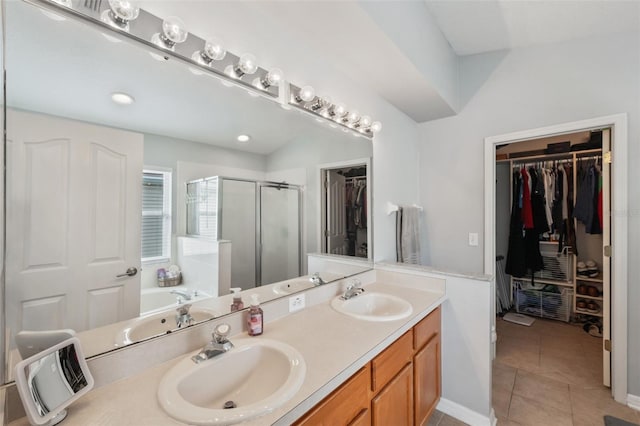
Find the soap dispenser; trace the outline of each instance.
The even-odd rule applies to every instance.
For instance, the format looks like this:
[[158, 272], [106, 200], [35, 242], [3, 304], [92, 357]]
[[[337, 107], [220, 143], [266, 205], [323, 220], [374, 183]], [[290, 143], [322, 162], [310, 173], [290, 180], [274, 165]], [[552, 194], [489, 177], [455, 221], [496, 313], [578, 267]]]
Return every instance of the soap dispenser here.
[[252, 294], [250, 307], [247, 314], [247, 318], [248, 334], [251, 336], [257, 336], [263, 334], [263, 311], [260, 307], [258, 298], [258, 294]]
[[231, 312], [235, 312], [243, 309], [244, 308], [244, 304], [239, 293], [242, 289], [238, 287], [233, 287], [235, 288], [230, 288], [231, 293], [232, 291], [233, 297], [233, 301], [230, 307]]

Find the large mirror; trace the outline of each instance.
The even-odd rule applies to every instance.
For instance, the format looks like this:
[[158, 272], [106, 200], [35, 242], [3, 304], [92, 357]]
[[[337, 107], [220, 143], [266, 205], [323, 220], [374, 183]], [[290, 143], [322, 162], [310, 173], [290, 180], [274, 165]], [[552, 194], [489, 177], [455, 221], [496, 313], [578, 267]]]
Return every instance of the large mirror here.
[[[324, 271], [308, 270], [307, 253], [321, 252], [351, 255], [356, 259], [371, 261], [371, 221], [362, 192], [370, 195], [372, 143], [369, 139], [355, 137], [262, 97], [251, 96], [246, 89], [228, 85], [177, 60], [165, 58], [149, 47], [115, 36], [107, 30], [18, 0], [5, 2], [5, 61], [7, 90], [5, 318], [8, 365], [18, 362], [13, 336], [21, 330], [75, 329], [82, 341], [83, 333], [95, 329], [106, 333], [84, 344], [87, 357], [172, 330], [167, 323], [182, 327], [230, 312], [205, 302], [227, 295], [232, 286], [250, 292], [275, 281], [288, 283], [260, 293], [263, 301], [306, 288], [294, 278]], [[215, 237], [187, 233], [187, 183], [213, 178], [224, 179], [230, 216], [247, 215], [255, 220], [243, 232]], [[262, 256], [263, 263], [286, 265], [255, 279], [260, 260], [261, 244], [267, 239], [285, 238], [287, 243]], [[142, 315], [169, 329], [146, 331], [145, 327], [123, 330], [121, 325]], [[355, 262], [353, 267], [324, 275], [327, 282], [371, 266], [368, 262]], [[238, 199], [239, 182], [254, 189], [246, 202]], [[334, 193], [320, 180], [329, 174], [342, 186]], [[176, 320], [176, 304], [194, 305], [193, 311]], [[296, 221], [276, 221], [287, 210]], [[242, 246], [251, 245], [256, 252], [237, 254]], [[248, 268], [254, 280], [241, 278]], [[89, 2], [106, 8], [109, 2]], [[334, 221], [342, 227], [332, 233]], [[250, 140], [237, 140], [242, 133]]]

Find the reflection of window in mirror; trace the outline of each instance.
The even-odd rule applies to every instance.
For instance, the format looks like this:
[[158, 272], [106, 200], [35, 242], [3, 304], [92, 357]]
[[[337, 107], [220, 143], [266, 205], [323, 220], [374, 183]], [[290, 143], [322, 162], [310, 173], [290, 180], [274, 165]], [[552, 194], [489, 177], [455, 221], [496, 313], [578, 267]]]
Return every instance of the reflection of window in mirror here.
[[324, 237], [322, 243], [322, 252], [327, 253], [365, 258], [369, 257], [368, 236], [368, 228], [369, 216], [368, 209], [367, 164], [350, 164], [347, 166], [326, 168], [322, 169], [324, 183], [322, 199], [322, 222], [323, 226], [322, 233]]
[[171, 255], [171, 169], [154, 168], [144, 168], [142, 182], [142, 249], [141, 256], [144, 263], [169, 262]]

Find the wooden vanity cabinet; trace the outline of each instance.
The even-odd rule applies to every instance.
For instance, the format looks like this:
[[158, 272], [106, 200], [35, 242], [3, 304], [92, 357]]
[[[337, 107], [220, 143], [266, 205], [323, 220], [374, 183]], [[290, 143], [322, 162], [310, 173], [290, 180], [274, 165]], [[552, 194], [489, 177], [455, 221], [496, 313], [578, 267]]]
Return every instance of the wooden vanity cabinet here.
[[441, 392], [441, 345], [440, 329], [441, 325], [441, 315], [440, 306], [414, 327], [414, 348], [415, 354], [413, 358], [414, 378], [414, 425], [422, 425], [426, 423], [433, 412], [440, 398]]
[[371, 381], [371, 371], [370, 364], [367, 364], [337, 389], [318, 404], [301, 419], [293, 424], [297, 425], [313, 426], [320, 425], [333, 426], [370, 425], [370, 392], [368, 391]]
[[441, 392], [440, 341], [441, 314], [439, 306], [409, 331], [398, 339], [335, 391], [306, 414], [294, 425], [334, 425], [355, 426], [422, 425], [427, 423], [439, 400]]

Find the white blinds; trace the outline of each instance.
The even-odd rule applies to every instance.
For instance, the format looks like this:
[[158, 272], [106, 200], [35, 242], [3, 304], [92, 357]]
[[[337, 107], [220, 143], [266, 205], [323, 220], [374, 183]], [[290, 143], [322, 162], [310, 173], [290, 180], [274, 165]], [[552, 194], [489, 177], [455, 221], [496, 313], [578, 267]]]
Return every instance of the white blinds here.
[[147, 260], [155, 258], [170, 258], [170, 230], [171, 218], [170, 213], [171, 209], [170, 204], [170, 172], [146, 171], [143, 174], [142, 203], [142, 259]]

